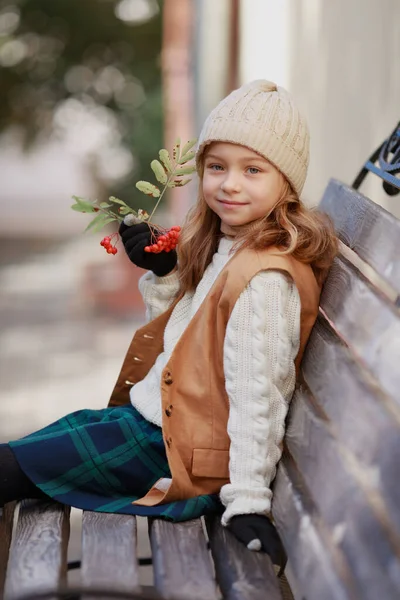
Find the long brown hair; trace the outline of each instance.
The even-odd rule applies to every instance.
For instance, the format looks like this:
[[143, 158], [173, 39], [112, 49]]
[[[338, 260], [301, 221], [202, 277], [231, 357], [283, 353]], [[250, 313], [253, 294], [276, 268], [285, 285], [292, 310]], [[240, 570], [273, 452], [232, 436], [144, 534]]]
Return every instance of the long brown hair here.
[[[311, 266], [318, 282], [322, 284], [338, 250], [338, 244], [333, 225], [328, 216], [314, 208], [309, 208], [302, 203], [285, 177], [279, 200], [268, 215], [237, 229], [234, 247], [260, 250], [270, 246], [278, 246], [284, 254], [292, 254], [294, 258]], [[200, 168], [200, 182], [197, 202], [190, 210], [183, 225], [178, 247], [179, 274], [182, 294], [195, 289], [200, 281], [216, 250], [222, 234], [220, 230], [221, 220], [208, 206], [203, 196], [201, 182], [204, 168]]]

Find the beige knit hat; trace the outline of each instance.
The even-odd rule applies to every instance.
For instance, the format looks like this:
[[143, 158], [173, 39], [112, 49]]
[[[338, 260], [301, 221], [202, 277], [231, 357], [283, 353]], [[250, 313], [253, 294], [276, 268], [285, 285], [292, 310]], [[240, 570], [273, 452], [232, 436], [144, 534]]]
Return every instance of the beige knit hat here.
[[215, 141], [229, 142], [242, 145], [257, 152], [276, 166], [286, 177], [300, 196], [306, 177], [309, 160], [309, 133], [306, 120], [300, 113], [291, 96], [285, 89], [265, 80], [256, 80], [233, 91], [214, 108], [206, 120], [199, 137], [196, 162], [199, 169], [202, 154], [207, 145]]

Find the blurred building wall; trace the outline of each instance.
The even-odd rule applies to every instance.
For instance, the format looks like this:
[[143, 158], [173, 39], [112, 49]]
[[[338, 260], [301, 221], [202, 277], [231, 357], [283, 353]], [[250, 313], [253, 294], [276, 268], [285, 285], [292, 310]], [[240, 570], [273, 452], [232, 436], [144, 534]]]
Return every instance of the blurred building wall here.
[[[192, 49], [193, 41], [193, 0], [182, 0], [178, 3], [174, 0], [164, 0], [163, 11], [162, 62], [163, 109], [164, 117], [164, 145], [170, 152], [173, 147], [177, 138], [180, 137], [182, 145], [194, 137], [194, 112], [192, 67], [193, 55]], [[169, 190], [168, 198], [169, 202], [166, 218], [170, 221], [169, 225], [182, 223], [195, 192], [191, 183], [189, 186]]]
[[[361, 0], [326, 2], [322, 0], [290, 0], [289, 23], [290, 88], [307, 113], [312, 135], [312, 159], [305, 195], [313, 202], [318, 201], [329, 177], [336, 177], [347, 183], [351, 183], [365, 160], [393, 130], [400, 117], [400, 72], [398, 61], [400, 54], [400, 2], [396, 0]], [[399, 198], [390, 199], [384, 194], [377, 178], [369, 174], [363, 191], [400, 217], [400, 205]]]
[[[331, 2], [320, 0], [240, 0], [239, 59], [237, 66], [240, 84], [260, 77], [274, 80], [291, 91], [309, 120], [311, 134], [311, 162], [303, 199], [311, 204], [317, 204], [330, 177], [335, 177], [350, 185], [366, 159], [392, 131], [400, 117], [400, 71], [397, 58], [400, 54], [400, 2], [396, 0], [338, 0]], [[198, 52], [197, 83], [199, 105], [197, 109], [198, 129], [205, 114], [226, 93], [222, 86], [221, 70], [226, 68], [227, 18], [221, 6], [228, 10], [224, 0], [211, 17], [207, 9], [216, 2], [198, 0], [203, 8], [198, 11], [198, 31], [207, 31], [208, 37]], [[398, 197], [390, 199], [385, 195], [377, 178], [369, 174], [361, 190], [400, 217], [400, 201]]]

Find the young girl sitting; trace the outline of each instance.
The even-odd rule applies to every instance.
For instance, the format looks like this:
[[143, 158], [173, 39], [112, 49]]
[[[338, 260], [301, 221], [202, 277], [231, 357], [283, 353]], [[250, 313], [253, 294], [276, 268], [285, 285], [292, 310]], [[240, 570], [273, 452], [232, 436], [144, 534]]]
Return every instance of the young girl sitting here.
[[107, 409], [77, 411], [22, 439], [0, 445], [0, 503], [27, 497], [49, 497], [79, 509], [163, 517], [177, 522], [220, 511], [223, 525], [252, 549], [267, 551], [276, 564], [284, 564], [284, 552], [271, 519], [271, 486], [281, 454], [286, 417], [303, 351], [317, 315], [321, 284], [337, 250], [333, 229], [322, 215], [305, 207], [299, 198], [306, 176], [309, 158], [309, 135], [307, 125], [288, 92], [268, 81], [255, 81], [231, 93], [211, 112], [200, 134], [196, 162], [200, 181], [198, 198], [183, 227], [177, 252], [145, 253], [151, 235], [147, 223], [119, 228], [126, 251], [133, 264], [148, 270], [138, 283], [146, 306], [148, 323], [134, 335]]

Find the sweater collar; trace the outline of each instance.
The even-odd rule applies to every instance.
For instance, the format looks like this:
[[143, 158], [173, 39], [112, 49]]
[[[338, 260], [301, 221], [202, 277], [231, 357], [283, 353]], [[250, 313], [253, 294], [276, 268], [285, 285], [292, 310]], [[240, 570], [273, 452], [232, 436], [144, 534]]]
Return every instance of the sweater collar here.
[[222, 237], [219, 242], [217, 253], [221, 255], [226, 255], [230, 254], [231, 251], [234, 243], [234, 239], [229, 239], [226, 237]]

